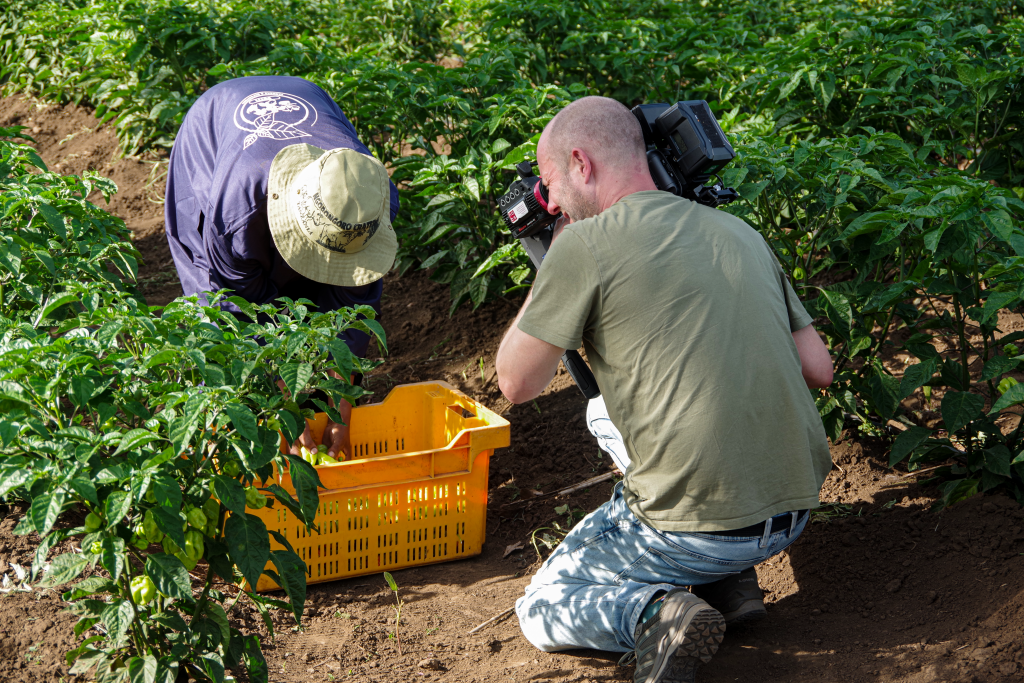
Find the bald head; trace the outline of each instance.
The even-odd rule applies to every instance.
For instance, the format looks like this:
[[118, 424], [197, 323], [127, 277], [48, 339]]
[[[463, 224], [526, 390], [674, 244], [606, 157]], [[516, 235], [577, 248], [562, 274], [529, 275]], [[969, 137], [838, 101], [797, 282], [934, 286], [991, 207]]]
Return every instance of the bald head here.
[[542, 138], [546, 153], [554, 162], [560, 172], [565, 173], [573, 148], [581, 149], [599, 165], [627, 171], [635, 167], [647, 169], [645, 147], [639, 122], [625, 106], [613, 99], [603, 97], [589, 96], [571, 103], [559, 112], [545, 128]]

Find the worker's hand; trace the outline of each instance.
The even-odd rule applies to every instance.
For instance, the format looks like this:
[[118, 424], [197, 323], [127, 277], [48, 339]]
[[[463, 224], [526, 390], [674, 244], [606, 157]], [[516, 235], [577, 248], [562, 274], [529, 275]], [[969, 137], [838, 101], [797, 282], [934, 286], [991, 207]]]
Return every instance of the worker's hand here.
[[[329, 456], [338, 460], [347, 460], [351, 457], [350, 432], [348, 424], [351, 418], [352, 406], [343, 400], [337, 410], [344, 424], [339, 424], [329, 420], [322, 436], [322, 443], [327, 446]], [[317, 451], [317, 446], [307, 422], [305, 430], [296, 441], [292, 443], [289, 451], [293, 456], [301, 457], [301, 448], [304, 447], [311, 451]], [[285, 397], [291, 397], [282, 379], [277, 383]], [[328, 373], [335, 378], [341, 377], [333, 370]], [[334, 403], [332, 399], [329, 404], [334, 408]]]
[[329, 421], [324, 431], [322, 443], [327, 446], [329, 456], [338, 460], [349, 460], [351, 451], [350, 440], [349, 436], [350, 432], [348, 425], [340, 424]]
[[352, 407], [347, 401], [342, 401], [336, 408], [344, 424], [340, 424], [329, 421], [323, 435], [322, 443], [328, 447], [328, 455], [339, 460], [347, 460], [351, 458], [350, 430]]
[[[322, 443], [328, 447], [327, 455], [340, 461], [350, 459], [349, 426], [328, 421], [323, 434]], [[304, 447], [313, 452], [317, 451], [317, 445], [308, 424], [300, 437], [291, 446], [288, 452], [297, 457], [301, 457], [301, 448]]]
[[293, 455], [301, 458], [301, 447], [304, 447], [310, 451], [316, 452], [317, 446], [309, 427], [308, 422], [304, 431], [297, 440], [292, 443], [289, 452]]

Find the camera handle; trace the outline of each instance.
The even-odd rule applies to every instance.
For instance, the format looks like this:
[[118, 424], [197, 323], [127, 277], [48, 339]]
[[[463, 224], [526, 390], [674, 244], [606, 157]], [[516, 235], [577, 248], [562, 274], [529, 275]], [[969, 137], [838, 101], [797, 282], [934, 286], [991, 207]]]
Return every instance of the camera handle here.
[[575, 350], [568, 350], [561, 356], [561, 360], [569, 374], [580, 390], [587, 399], [594, 399], [601, 395], [600, 389], [597, 385], [596, 380], [591, 370], [579, 353]]
[[[601, 393], [591, 369], [576, 350], [567, 350], [560, 358], [570, 376], [587, 399], [597, 398]], [[536, 234], [528, 237], [520, 238], [521, 243], [536, 269], [539, 269], [545, 255], [550, 246], [553, 235], [552, 229], [548, 226]]]

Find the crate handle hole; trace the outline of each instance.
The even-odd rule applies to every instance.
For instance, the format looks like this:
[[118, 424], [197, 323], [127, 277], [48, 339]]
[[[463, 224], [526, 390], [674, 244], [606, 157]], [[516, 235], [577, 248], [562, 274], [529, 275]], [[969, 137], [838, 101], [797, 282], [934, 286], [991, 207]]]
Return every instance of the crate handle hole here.
[[448, 406], [448, 408], [461, 417], [465, 419], [470, 418], [475, 418], [476, 415], [462, 406], [457, 404], [453, 404]]

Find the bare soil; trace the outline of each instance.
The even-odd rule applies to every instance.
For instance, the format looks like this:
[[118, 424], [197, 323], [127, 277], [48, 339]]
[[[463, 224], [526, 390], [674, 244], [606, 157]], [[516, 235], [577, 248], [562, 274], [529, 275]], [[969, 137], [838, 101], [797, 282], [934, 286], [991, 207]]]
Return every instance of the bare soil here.
[[[612, 480], [565, 496], [544, 495], [612, 469], [584, 425], [585, 400], [562, 373], [536, 402], [512, 407], [496, 389], [493, 360], [499, 340], [520, 302], [499, 300], [472, 311], [466, 306], [449, 319], [447, 290], [417, 273], [386, 279], [383, 321], [390, 342], [386, 363], [366, 381], [379, 398], [396, 384], [442, 378], [509, 418], [512, 424], [512, 445], [495, 453], [490, 470], [487, 544], [479, 558], [395, 572], [405, 604], [401, 624], [402, 655], [394, 638], [393, 598], [380, 574], [311, 586], [307, 612], [300, 628], [284, 613], [277, 615], [273, 640], [254, 613], [243, 608], [232, 615], [242, 630], [261, 634], [274, 681], [292, 681], [622, 681], [632, 680], [632, 669], [616, 666], [618, 655], [584, 650], [547, 655], [534, 649], [522, 635], [513, 615], [469, 636], [468, 630], [512, 606], [541, 562], [531, 543], [531, 531], [569, 521], [554, 509], [565, 504], [573, 515], [594, 509], [610, 496]], [[718, 654], [698, 677], [703, 682], [951, 682], [1024, 680], [1024, 509], [1003, 496], [979, 496], [939, 513], [930, 511], [938, 491], [884, 466], [888, 444], [850, 430], [831, 448], [835, 466], [820, 496], [834, 512], [819, 515], [790, 550], [758, 568], [770, 615], [761, 623], [731, 630]], [[122, 189], [109, 208], [127, 221], [146, 260], [140, 272], [150, 304], [163, 304], [180, 293], [163, 235], [158, 183], [146, 189], [155, 160], [120, 159], [114, 135], [85, 109], [10, 98], [0, 101], [0, 126], [26, 125], [46, 163], [72, 174], [89, 168], [114, 178]], [[77, 641], [57, 591], [0, 592], [0, 681], [55, 681], [68, 676], [62, 655]], [[12, 535], [19, 508], [0, 508], [0, 573], [14, 578], [14, 565], [29, 566], [37, 539]]]

